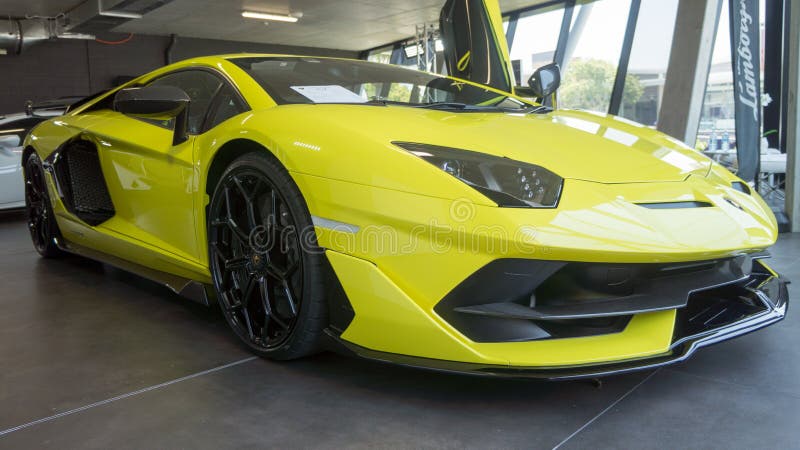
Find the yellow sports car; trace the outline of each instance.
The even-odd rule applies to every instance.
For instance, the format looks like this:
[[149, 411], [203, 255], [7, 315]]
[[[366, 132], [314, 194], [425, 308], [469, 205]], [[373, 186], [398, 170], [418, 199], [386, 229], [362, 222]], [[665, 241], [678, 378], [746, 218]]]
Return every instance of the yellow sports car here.
[[[646, 368], [684, 360], [698, 348], [764, 327], [784, 318], [788, 300], [786, 282], [767, 266], [765, 250], [777, 241], [776, 222], [768, 206], [748, 185], [715, 163], [670, 137], [618, 117], [579, 111], [555, 110], [499, 90], [454, 78], [355, 60], [248, 54], [194, 59], [165, 67], [90, 100], [66, 115], [39, 124], [24, 143], [26, 194], [33, 244], [45, 258], [69, 252], [93, 258], [162, 282], [180, 294], [205, 303], [217, 302], [235, 334], [256, 354], [279, 360], [298, 358], [333, 346], [370, 359], [472, 374], [562, 378], [594, 376]], [[547, 68], [539, 73], [537, 95], [547, 96], [558, 73]]]

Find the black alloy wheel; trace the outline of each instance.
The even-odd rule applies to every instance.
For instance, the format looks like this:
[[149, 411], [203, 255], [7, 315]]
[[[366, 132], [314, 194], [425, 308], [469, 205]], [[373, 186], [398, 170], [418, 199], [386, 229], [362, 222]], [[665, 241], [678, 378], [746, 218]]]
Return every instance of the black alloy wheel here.
[[57, 245], [58, 227], [53, 214], [47, 188], [45, 174], [39, 156], [34, 152], [29, 155], [25, 162], [24, 170], [25, 188], [25, 200], [28, 222], [28, 226], [33, 244], [37, 252], [43, 257], [50, 258], [61, 256], [63, 253]]
[[254, 153], [238, 159], [225, 172], [216, 188], [209, 208], [208, 229], [210, 269], [220, 306], [227, 321], [237, 336], [254, 352], [275, 359], [293, 359], [313, 352], [321, 335], [326, 310], [323, 302], [319, 258], [325, 257], [317, 248], [311, 220], [299, 191], [285, 170], [269, 158]]

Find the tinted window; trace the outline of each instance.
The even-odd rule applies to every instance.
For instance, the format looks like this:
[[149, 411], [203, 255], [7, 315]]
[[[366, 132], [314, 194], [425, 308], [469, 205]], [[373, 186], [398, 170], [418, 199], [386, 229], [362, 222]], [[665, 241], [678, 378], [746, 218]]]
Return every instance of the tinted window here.
[[189, 134], [200, 134], [206, 116], [215, 96], [223, 84], [222, 80], [211, 73], [204, 71], [194, 70], [192, 71], [182, 71], [164, 76], [150, 83], [150, 85], [160, 85], [177, 87], [185, 91], [189, 96], [191, 100], [188, 113], [188, 128], [187, 130]]
[[207, 129], [213, 128], [230, 118], [235, 116], [245, 111], [246, 109], [242, 103], [238, 95], [233, 88], [226, 84], [222, 88], [215, 103], [215, 108], [211, 113]]

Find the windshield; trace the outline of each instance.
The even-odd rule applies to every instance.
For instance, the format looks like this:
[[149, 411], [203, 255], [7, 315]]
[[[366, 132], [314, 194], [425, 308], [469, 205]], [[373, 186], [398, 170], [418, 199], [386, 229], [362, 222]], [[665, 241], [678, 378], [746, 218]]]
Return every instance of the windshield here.
[[426, 107], [449, 108], [464, 110], [518, 110], [528, 108], [532, 105], [482, 87], [445, 77], [400, 67], [382, 64], [349, 60], [300, 57], [243, 57], [230, 60], [254, 78], [278, 104], [360, 104], [371, 103]]

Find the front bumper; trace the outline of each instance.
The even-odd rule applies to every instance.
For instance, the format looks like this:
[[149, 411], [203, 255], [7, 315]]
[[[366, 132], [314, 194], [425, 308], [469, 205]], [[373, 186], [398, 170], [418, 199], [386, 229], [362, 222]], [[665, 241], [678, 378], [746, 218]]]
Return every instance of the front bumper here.
[[[703, 333], [674, 334], [682, 306], [670, 302], [687, 299], [663, 295], [665, 283], [655, 281], [634, 300], [629, 294], [589, 283], [592, 300], [610, 300], [602, 311], [568, 310], [568, 301], [583, 297], [560, 287], [581, 277], [558, 277], [531, 301], [535, 280], [526, 280], [526, 275], [542, 273], [526, 264], [540, 264], [539, 269], [558, 268], [551, 263], [566, 262], [579, 270], [583, 266], [603, 265], [618, 279], [618, 266], [680, 265], [700, 261], [719, 261], [761, 251], [775, 242], [776, 232], [760, 199], [692, 177], [684, 183], [650, 183], [613, 186], [568, 179], [559, 209], [529, 210], [493, 207], [376, 188], [293, 173], [302, 191], [309, 192], [309, 211], [316, 217], [338, 222], [343, 226], [316, 225], [317, 237], [348, 300], [331, 309], [333, 334], [358, 355], [403, 364], [482, 374], [530, 374], [557, 379], [559, 372], [604, 372], [603, 367], [645, 366], [689, 352], [673, 346], [684, 337]], [[521, 267], [500, 267], [503, 278], [475, 284], [461, 298], [470, 299], [443, 310], [442, 302], [470, 277], [499, 260], [518, 260]], [[706, 201], [717, 206], [682, 209], [649, 209], [637, 204], [662, 199], [690, 199]], [[670, 292], [684, 287], [684, 294], [699, 286], [715, 285], [714, 279], [697, 276], [690, 285], [666, 285]], [[724, 201], [724, 195], [734, 199], [744, 211]], [[724, 283], [734, 272], [720, 268]]]
[[[764, 270], [752, 273], [748, 279], [737, 283], [735, 288], [748, 295], [737, 298], [699, 298], [678, 311], [672, 345], [666, 353], [649, 357], [602, 363], [567, 366], [534, 367], [456, 362], [376, 351], [365, 348], [332, 335], [351, 353], [364, 358], [412, 367], [482, 376], [563, 380], [600, 377], [656, 368], [685, 361], [701, 348], [738, 337], [771, 325], [782, 320], [787, 312], [789, 300], [787, 281], [764, 266]], [[725, 322], [724, 316], [736, 318]]]

